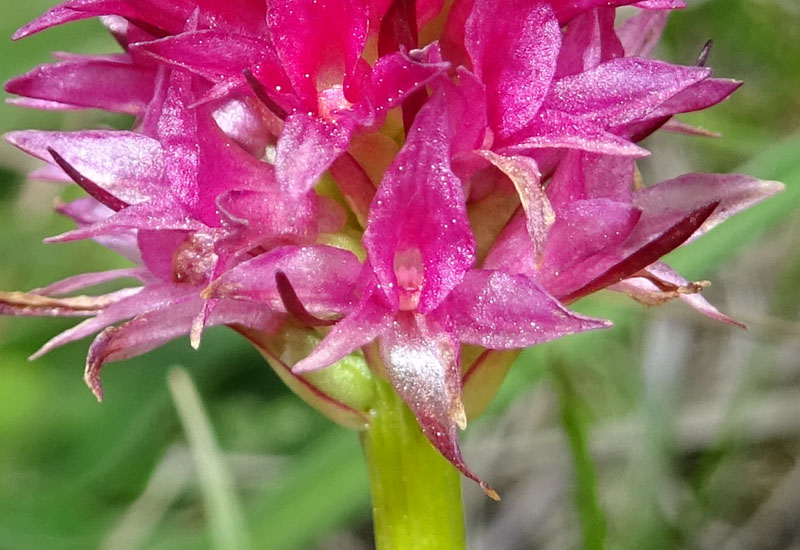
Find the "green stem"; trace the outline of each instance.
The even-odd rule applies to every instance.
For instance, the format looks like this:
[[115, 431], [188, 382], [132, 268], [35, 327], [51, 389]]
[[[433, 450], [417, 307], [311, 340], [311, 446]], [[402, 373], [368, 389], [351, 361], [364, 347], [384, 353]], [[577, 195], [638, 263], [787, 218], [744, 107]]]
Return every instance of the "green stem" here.
[[582, 404], [569, 378], [561, 365], [555, 365], [552, 370], [560, 399], [561, 420], [567, 437], [575, 469], [576, 489], [575, 497], [585, 550], [604, 550], [606, 542], [606, 520], [599, 498], [597, 477], [594, 463], [591, 456], [588, 443], [588, 430], [580, 411]]
[[362, 444], [370, 478], [376, 546], [377, 550], [464, 550], [466, 545], [460, 473], [434, 449], [422, 433], [414, 416], [388, 383], [378, 380], [375, 405], [369, 429], [362, 432]]

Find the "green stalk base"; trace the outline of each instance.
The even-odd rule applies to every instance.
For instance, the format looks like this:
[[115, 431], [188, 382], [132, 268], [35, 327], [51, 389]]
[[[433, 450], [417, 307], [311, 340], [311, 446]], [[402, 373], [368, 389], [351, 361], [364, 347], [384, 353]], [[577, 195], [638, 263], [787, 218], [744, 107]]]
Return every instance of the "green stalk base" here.
[[377, 398], [370, 427], [362, 433], [361, 440], [370, 478], [376, 546], [377, 550], [465, 550], [466, 544], [460, 473], [435, 450], [422, 433], [414, 416], [388, 383], [377, 381]]

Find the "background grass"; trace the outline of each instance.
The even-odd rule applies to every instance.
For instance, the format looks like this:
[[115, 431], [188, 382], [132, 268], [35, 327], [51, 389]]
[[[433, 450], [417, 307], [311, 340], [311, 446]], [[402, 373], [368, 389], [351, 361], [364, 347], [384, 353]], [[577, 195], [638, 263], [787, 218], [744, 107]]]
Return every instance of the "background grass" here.
[[[524, 352], [489, 411], [464, 437], [467, 460], [501, 492], [504, 501], [496, 505], [470, 484], [465, 485], [471, 549], [591, 548], [650, 549], [800, 549], [800, 465], [800, 258], [796, 242], [800, 186], [800, 9], [794, 0], [689, 0], [690, 8], [672, 17], [660, 56], [675, 62], [692, 63], [708, 37], [716, 42], [709, 61], [717, 75], [743, 79], [747, 84], [726, 104], [682, 119], [725, 134], [724, 140], [704, 140], [673, 135], [655, 136], [646, 145], [656, 153], [641, 166], [650, 183], [688, 171], [741, 171], [787, 182], [787, 193], [725, 224], [671, 259], [686, 275], [714, 280], [708, 296], [725, 311], [751, 324], [749, 333], [709, 322], [676, 304], [650, 310], [605, 292], [578, 305], [581, 310], [615, 320], [614, 331], [581, 335]], [[169, 549], [220, 548], [226, 538], [213, 535], [232, 507], [242, 511], [243, 539], [265, 550], [371, 548], [368, 489], [356, 436], [332, 424], [291, 395], [264, 363], [239, 337], [223, 329], [210, 331], [199, 353], [182, 341], [104, 370], [107, 401], [99, 406], [81, 381], [86, 342], [71, 344], [31, 364], [25, 358], [70, 321], [0, 318], [0, 550]], [[39, 241], [70, 226], [49, 211], [61, 188], [22, 182], [34, 162], [4, 144], [0, 146], [0, 289], [33, 288], [77, 272], [118, 267], [121, 261], [93, 244], [43, 245]], [[51, 49], [96, 53], [114, 48], [98, 23], [90, 20], [51, 30], [18, 43], [0, 39], [0, 79], [5, 80], [46, 60]], [[32, 127], [69, 129], [125, 123], [121, 119], [93, 113], [44, 114], [3, 105], [0, 109], [0, 131]], [[167, 386], [167, 371], [175, 364], [185, 366], [203, 402], [180, 418]], [[0, 7], [0, 36], [9, 37], [13, 30], [49, 7], [48, 0], [29, 0]], [[201, 475], [190, 447], [192, 429], [213, 434], [216, 476]], [[219, 475], [233, 481], [222, 507], [205, 505]], [[194, 392], [182, 378], [183, 395]]]

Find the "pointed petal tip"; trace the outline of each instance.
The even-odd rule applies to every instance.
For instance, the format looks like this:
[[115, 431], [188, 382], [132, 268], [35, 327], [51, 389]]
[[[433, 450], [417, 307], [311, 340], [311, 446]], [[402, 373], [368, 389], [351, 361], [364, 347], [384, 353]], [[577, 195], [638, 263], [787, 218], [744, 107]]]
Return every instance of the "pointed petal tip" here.
[[99, 372], [101, 365], [94, 362], [87, 362], [86, 370], [84, 376], [84, 380], [91, 391], [96, 398], [98, 402], [102, 402], [104, 398], [104, 391], [99, 376]]
[[462, 400], [458, 399], [457, 403], [455, 405], [455, 409], [453, 414], [453, 418], [460, 430], [465, 430], [467, 426], [467, 417], [465, 408]]
[[501, 498], [498, 493], [487, 484], [485, 482], [481, 482], [480, 485], [481, 488], [485, 493], [488, 497], [497, 502], [501, 501]]

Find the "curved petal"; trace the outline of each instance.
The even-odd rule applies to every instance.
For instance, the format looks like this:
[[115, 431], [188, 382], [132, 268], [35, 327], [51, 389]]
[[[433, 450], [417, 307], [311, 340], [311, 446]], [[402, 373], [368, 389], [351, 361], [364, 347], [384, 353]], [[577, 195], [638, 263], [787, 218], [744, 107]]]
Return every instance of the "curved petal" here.
[[163, 151], [158, 141], [134, 132], [120, 131], [93, 130], [73, 132], [54, 132], [30, 130], [13, 132], [5, 135], [6, 140], [27, 153], [50, 163], [55, 163], [47, 148], [52, 148], [81, 174], [114, 196], [130, 204], [140, 203], [159, 192], [164, 166]]
[[717, 202], [718, 206], [714, 211], [692, 235], [689, 241], [693, 241], [726, 219], [743, 210], [782, 191], [785, 186], [779, 182], [763, 180], [740, 174], [706, 174], [696, 173], [681, 176], [644, 189], [634, 195], [634, 203], [650, 216], [667, 215], [675, 211], [688, 212], [708, 203]]
[[701, 294], [702, 290], [709, 282], [691, 283], [666, 264], [662, 262], [656, 262], [642, 271], [646, 276], [635, 277], [629, 278], [609, 287], [609, 290], [625, 293], [636, 300], [647, 305], [660, 305], [670, 300], [677, 298], [688, 304], [697, 311], [709, 318], [742, 328], [748, 328], [744, 324], [722, 313]]
[[269, 2], [267, 23], [279, 57], [294, 87], [306, 106], [316, 112], [318, 91], [336, 85], [347, 87], [346, 77], [354, 76], [366, 41], [368, 16], [365, 0], [279, 0]]
[[465, 427], [467, 420], [461, 397], [461, 369], [458, 361], [459, 343], [448, 333], [422, 315], [409, 312], [401, 312], [380, 339], [381, 353], [390, 382], [415, 415], [424, 434], [439, 452], [466, 476], [475, 481], [493, 498], [497, 498], [496, 493], [469, 469], [462, 458], [458, 442], [458, 426]]
[[394, 313], [382, 302], [384, 301], [370, 293], [358, 305], [355, 310], [338, 322], [312, 353], [293, 366], [292, 371], [296, 373], [303, 373], [327, 367], [359, 348], [375, 340], [391, 326]]
[[624, 55], [623, 47], [614, 29], [615, 10], [611, 8], [597, 8], [580, 15], [570, 22], [563, 39], [563, 44], [559, 54], [556, 78], [562, 77], [579, 73], [595, 68], [601, 63]]
[[507, 137], [521, 129], [531, 120], [542, 104], [548, 92], [555, 72], [561, 40], [561, 30], [549, 2], [539, 1], [499, 2], [495, 0], [477, 0], [467, 21], [465, 43], [475, 73], [486, 86], [490, 123], [500, 137]]
[[204, 294], [211, 298], [229, 298], [263, 303], [278, 311], [286, 311], [275, 281], [275, 272], [280, 271], [285, 274], [303, 305], [310, 311], [316, 313], [346, 312], [352, 308], [351, 302], [353, 291], [361, 270], [361, 265], [355, 255], [348, 251], [329, 246], [318, 245], [299, 247], [281, 247], [240, 264], [222, 275]]
[[407, 256], [421, 264], [409, 266], [422, 280], [410, 291], [415, 293], [419, 311], [424, 312], [433, 310], [460, 281], [475, 260], [475, 242], [467, 217], [465, 201], [461, 183], [451, 170], [449, 160], [449, 127], [441, 96], [435, 95], [420, 112], [404, 146], [386, 173], [373, 202], [363, 240], [370, 264], [374, 270], [380, 287], [393, 307], [399, 307], [398, 283], [395, 271], [397, 259]]
[[569, 334], [610, 327], [610, 322], [585, 317], [569, 311], [531, 279], [523, 275], [511, 275], [502, 271], [472, 270], [436, 312], [444, 325], [451, 328], [462, 342], [491, 349], [518, 349], [541, 343]]
[[133, 64], [86, 56], [71, 59], [54, 64], [42, 65], [27, 73], [11, 80], [4, 86], [7, 92], [40, 100], [49, 101], [81, 108], [97, 108], [115, 112], [137, 115], [144, 111], [153, 96], [155, 81], [155, 72], [153, 68]]
[[579, 119], [596, 123], [608, 128], [641, 118], [672, 97], [696, 83], [708, 78], [711, 70], [701, 67], [687, 67], [638, 58], [620, 58], [608, 61], [591, 70], [554, 81], [552, 89], [543, 107], [563, 112]]

